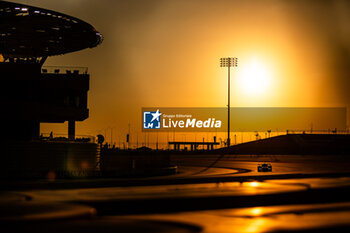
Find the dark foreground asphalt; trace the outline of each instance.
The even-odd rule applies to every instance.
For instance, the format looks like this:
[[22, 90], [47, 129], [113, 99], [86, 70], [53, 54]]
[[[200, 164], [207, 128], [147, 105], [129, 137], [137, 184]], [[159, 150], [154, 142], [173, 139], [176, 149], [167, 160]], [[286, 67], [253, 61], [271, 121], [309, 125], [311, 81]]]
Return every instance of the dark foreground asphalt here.
[[[198, 158], [178, 159], [180, 173], [173, 176], [122, 179], [118, 178], [98, 179], [62, 180], [48, 181], [43, 180], [31, 181], [2, 181], [0, 208], [0, 232], [151, 232], [319, 232], [348, 232], [350, 228], [350, 176], [346, 167], [341, 161], [322, 161], [318, 166], [302, 158], [291, 158], [289, 163], [285, 157], [272, 161], [273, 173], [258, 173], [255, 169], [257, 161], [241, 161], [228, 158], [218, 161], [211, 157], [201, 159], [201, 164], [197, 163]], [[331, 168], [338, 163], [339, 167]]]

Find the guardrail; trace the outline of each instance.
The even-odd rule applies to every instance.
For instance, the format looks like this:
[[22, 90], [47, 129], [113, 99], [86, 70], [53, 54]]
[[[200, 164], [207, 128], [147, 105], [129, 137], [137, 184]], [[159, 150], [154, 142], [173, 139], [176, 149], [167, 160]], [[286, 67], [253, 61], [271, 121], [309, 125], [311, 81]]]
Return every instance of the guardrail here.
[[286, 134], [348, 134], [350, 133], [349, 129], [343, 130], [334, 129], [322, 130], [313, 130], [309, 129], [307, 130], [288, 130], [287, 129]]
[[62, 66], [43, 66], [41, 70], [41, 73], [46, 74], [44, 73], [53, 74], [76, 74], [74, 75], [83, 74], [88, 74], [88, 68], [86, 67], [80, 67]]
[[[67, 134], [47, 133], [41, 133], [39, 138], [40, 140], [51, 141], [70, 141], [68, 138]], [[87, 142], [96, 143], [96, 139], [94, 136], [88, 135], [75, 135], [75, 140], [72, 142]]]

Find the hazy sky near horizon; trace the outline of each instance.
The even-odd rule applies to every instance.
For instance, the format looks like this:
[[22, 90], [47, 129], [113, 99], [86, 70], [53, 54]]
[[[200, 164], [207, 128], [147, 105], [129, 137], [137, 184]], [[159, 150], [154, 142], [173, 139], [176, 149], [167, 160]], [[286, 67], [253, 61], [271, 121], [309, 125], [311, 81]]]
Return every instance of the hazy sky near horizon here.
[[[227, 103], [227, 69], [219, 68], [219, 57], [237, 56], [240, 64], [232, 73], [232, 83], [231, 106], [243, 107], [350, 107], [350, 93], [348, 89], [350, 85], [350, 1], [294, 0], [247, 0], [243, 1], [225, 0], [43, 0], [16, 0], [15, 2], [46, 8], [77, 17], [91, 24], [104, 35], [105, 40], [100, 46], [70, 54], [48, 58], [45, 65], [71, 66], [88, 66], [91, 75], [89, 97], [90, 118], [77, 124], [78, 134], [96, 134], [97, 131], [107, 127], [114, 127], [120, 131], [127, 131], [129, 122], [135, 130], [140, 130], [141, 107], [224, 107]], [[248, 76], [263, 75], [261, 80], [267, 80], [259, 84]], [[43, 131], [50, 131], [46, 125]]]

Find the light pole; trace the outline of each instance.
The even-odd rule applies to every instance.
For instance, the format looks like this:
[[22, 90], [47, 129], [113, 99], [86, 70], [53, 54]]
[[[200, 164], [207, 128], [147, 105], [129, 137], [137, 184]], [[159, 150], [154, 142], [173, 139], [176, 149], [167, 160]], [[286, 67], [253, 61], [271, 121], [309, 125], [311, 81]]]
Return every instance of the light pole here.
[[237, 67], [238, 59], [235, 57], [228, 57], [226, 58], [220, 58], [220, 67], [228, 67], [228, 124], [227, 128], [228, 132], [227, 141], [227, 147], [231, 146], [230, 145], [230, 67]]

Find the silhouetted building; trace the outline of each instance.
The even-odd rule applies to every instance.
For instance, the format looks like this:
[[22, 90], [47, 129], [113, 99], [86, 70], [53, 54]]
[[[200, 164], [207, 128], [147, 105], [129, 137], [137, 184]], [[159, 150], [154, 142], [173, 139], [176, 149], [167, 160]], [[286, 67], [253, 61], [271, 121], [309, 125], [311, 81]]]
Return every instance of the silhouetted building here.
[[88, 118], [87, 95], [89, 88], [89, 75], [86, 68], [73, 69], [67, 68], [41, 68], [48, 56], [60, 55], [99, 45], [102, 41], [102, 35], [89, 24], [71, 16], [49, 10], [10, 2], [0, 1], [0, 79], [1, 83], [0, 97], [2, 112], [0, 116], [2, 125], [1, 130], [1, 139], [31, 140], [39, 137], [39, 128], [40, 122], [48, 122], [57, 123], [69, 121], [69, 138], [73, 139], [75, 132], [75, 121], [82, 121]]
[[[14, 170], [21, 171], [25, 170], [33, 174], [38, 174], [49, 171], [75, 170], [93, 170], [96, 166], [96, 158], [97, 144], [73, 141], [75, 137], [75, 122], [87, 119], [89, 115], [89, 111], [87, 107], [87, 95], [89, 88], [89, 75], [86, 68], [42, 67], [48, 56], [60, 55], [88, 48], [92, 48], [100, 44], [104, 37], [89, 24], [79, 19], [57, 12], [36, 7], [15, 3], [0, 1], [0, 98], [1, 110], [0, 119], [1, 125], [2, 163], [5, 167], [0, 171], [10, 174], [14, 173]], [[68, 142], [51, 142], [39, 140], [40, 128], [40, 123], [62, 123], [68, 120]]]

